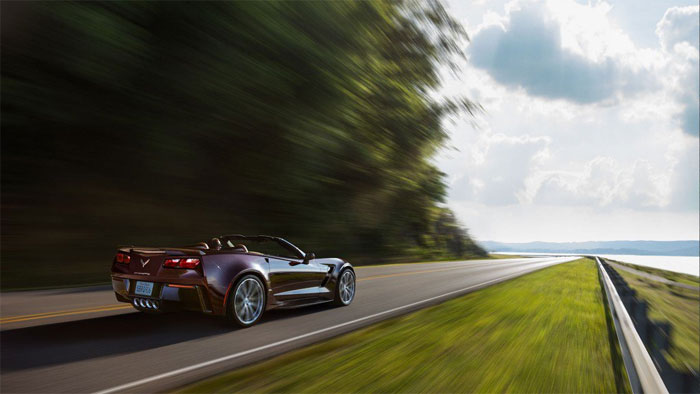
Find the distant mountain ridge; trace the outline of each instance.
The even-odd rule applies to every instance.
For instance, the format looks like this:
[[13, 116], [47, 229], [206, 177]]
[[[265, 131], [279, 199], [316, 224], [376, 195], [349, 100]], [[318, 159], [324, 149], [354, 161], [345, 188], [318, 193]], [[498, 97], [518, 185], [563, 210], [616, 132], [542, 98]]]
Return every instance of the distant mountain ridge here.
[[508, 243], [493, 241], [485, 241], [479, 242], [484, 248], [491, 252], [520, 252], [543, 253], [570, 253], [593, 254], [611, 254], [644, 255], [689, 256], [700, 256], [700, 241], [696, 240], [662, 241], [643, 241], [598, 241], [576, 242], [542, 242]]

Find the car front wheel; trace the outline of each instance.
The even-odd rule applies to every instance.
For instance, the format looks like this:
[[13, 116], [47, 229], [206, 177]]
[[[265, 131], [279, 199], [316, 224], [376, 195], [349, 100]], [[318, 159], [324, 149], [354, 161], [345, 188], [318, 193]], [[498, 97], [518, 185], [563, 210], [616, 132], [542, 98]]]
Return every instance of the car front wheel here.
[[351, 304], [354, 298], [356, 289], [356, 281], [354, 272], [350, 269], [346, 269], [342, 271], [339, 277], [337, 286], [336, 287], [335, 295], [334, 304], [340, 306], [346, 306]]

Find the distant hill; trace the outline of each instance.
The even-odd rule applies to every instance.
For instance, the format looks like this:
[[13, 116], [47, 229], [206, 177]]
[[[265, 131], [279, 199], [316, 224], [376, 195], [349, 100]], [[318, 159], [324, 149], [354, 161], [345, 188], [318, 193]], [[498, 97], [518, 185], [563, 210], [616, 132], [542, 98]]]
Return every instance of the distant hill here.
[[683, 240], [681, 241], [599, 241], [577, 242], [565, 242], [561, 243], [549, 242], [507, 243], [492, 241], [483, 241], [479, 243], [490, 252], [520, 252], [543, 253], [570, 253], [593, 254], [612, 254], [645, 255], [688, 256], [700, 256], [700, 240]]

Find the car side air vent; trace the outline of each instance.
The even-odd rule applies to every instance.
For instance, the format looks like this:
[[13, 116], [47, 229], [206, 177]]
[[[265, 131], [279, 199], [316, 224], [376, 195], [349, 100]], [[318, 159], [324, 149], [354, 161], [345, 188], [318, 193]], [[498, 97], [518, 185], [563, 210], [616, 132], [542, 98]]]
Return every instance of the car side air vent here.
[[326, 276], [322, 282], [320, 287], [324, 287], [327, 283], [330, 278], [335, 266], [331, 265], [329, 266], [328, 267], [328, 271]]

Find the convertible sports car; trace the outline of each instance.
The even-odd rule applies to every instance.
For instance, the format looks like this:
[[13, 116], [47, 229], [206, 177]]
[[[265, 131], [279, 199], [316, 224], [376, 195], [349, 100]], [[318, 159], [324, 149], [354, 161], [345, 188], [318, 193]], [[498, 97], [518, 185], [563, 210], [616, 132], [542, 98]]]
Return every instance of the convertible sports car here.
[[132, 246], [119, 248], [112, 265], [112, 284], [117, 300], [130, 303], [140, 311], [153, 312], [167, 310], [194, 310], [226, 317], [241, 326], [248, 327], [256, 323], [266, 310], [276, 308], [290, 308], [328, 302], [340, 306], [347, 306], [353, 301], [355, 294], [355, 271], [349, 262], [336, 258], [315, 258], [314, 253], [305, 253], [291, 243], [279, 237], [265, 236], [224, 235], [192, 246], [169, 248], [136, 247]]

